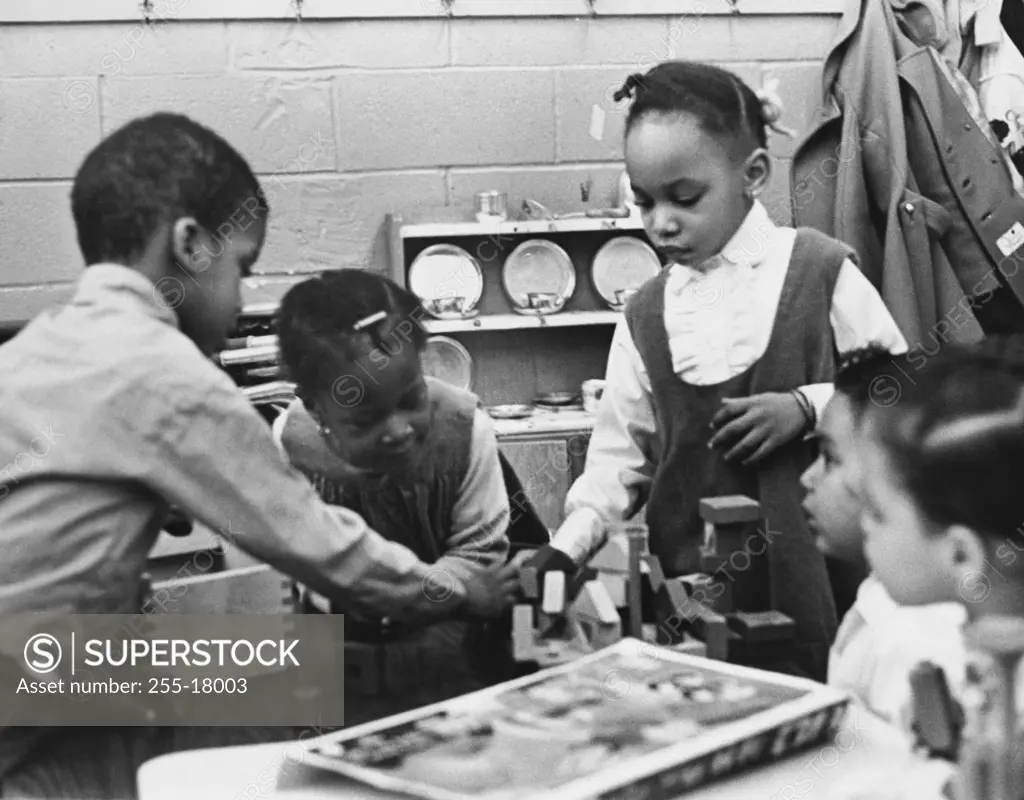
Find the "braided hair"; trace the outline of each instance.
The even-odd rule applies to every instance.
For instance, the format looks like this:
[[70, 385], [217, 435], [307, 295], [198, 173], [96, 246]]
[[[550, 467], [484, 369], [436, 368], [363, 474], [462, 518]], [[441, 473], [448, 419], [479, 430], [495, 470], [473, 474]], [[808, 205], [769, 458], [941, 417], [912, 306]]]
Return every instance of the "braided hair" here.
[[892, 406], [872, 408], [877, 441], [885, 448], [892, 463], [916, 503], [929, 521], [938, 526], [963, 525], [990, 539], [1002, 540], [1024, 523], [1024, 494], [1020, 489], [1020, 466], [1024, 461], [1024, 341], [1019, 337], [993, 338], [973, 347], [948, 345], [908, 381], [904, 381], [899, 399]]
[[427, 333], [419, 321], [425, 314], [418, 299], [389, 278], [361, 269], [347, 268], [327, 272], [293, 286], [283, 297], [275, 320], [281, 361], [290, 380], [294, 381], [302, 395], [331, 390], [339, 374], [340, 362], [353, 362], [367, 351], [379, 350], [384, 356], [395, 356], [402, 347], [413, 347], [416, 352], [421, 352], [426, 343]]
[[628, 98], [632, 100], [626, 121], [626, 135], [639, 120], [651, 114], [668, 115], [683, 112], [695, 115], [707, 134], [732, 143], [731, 151], [744, 158], [754, 149], [767, 147], [766, 129], [778, 120], [778, 113], [744, 81], [732, 72], [709, 64], [681, 60], [661, 63], [644, 74], [633, 74], [627, 77], [623, 85], [614, 95], [616, 102]]

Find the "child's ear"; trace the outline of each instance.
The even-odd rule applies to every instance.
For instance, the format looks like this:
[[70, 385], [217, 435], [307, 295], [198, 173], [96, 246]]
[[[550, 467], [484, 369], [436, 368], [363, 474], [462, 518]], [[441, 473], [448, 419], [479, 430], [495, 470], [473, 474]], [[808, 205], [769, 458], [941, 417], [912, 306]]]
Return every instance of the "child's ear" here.
[[176, 220], [172, 229], [171, 240], [174, 259], [178, 266], [190, 274], [197, 274], [203, 272], [211, 262], [209, 248], [205, 246], [203, 229], [193, 217], [184, 217]]
[[749, 198], [756, 198], [764, 191], [771, 176], [772, 169], [770, 157], [764, 148], [758, 148], [749, 155], [744, 164], [744, 178], [745, 184], [744, 191]]
[[947, 529], [949, 559], [954, 571], [961, 574], [973, 573], [984, 574], [985, 569], [989, 562], [988, 551], [985, 540], [973, 529], [962, 525], [951, 525]]

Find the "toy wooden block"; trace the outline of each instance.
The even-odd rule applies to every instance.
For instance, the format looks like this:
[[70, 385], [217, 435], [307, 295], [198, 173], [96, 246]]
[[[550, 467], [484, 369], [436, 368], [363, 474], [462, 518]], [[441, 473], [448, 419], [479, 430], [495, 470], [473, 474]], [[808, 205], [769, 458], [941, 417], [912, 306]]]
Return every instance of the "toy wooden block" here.
[[[667, 580], [659, 599], [663, 610], [683, 620], [691, 633], [706, 644], [708, 657], [720, 660], [726, 660], [728, 656], [728, 645], [730, 634], [726, 618], [693, 598], [686, 595], [685, 590], [679, 580]], [[665, 607], [667, 601], [669, 608]]]
[[704, 573], [694, 573], [681, 576], [675, 580], [680, 582], [689, 596], [695, 596], [699, 599], [702, 596], [710, 596], [710, 589], [712, 582], [712, 577]]
[[606, 543], [593, 558], [588, 561], [588, 566], [601, 572], [628, 573], [629, 567], [629, 538], [623, 533], [614, 533], [609, 536]]
[[690, 597], [683, 584], [677, 579], [671, 579], [665, 581], [655, 595], [654, 606], [658, 621], [658, 633], [666, 645], [679, 643], [683, 641], [685, 631], [689, 626], [689, 621], [683, 614], [694, 601]]
[[699, 599], [713, 608], [720, 613], [725, 614], [735, 610], [734, 588], [736, 577], [730, 573], [727, 567], [728, 559], [722, 556], [704, 554], [702, 558], [703, 577], [706, 578], [701, 587]]
[[647, 554], [642, 557], [642, 566], [645, 570], [649, 580], [651, 590], [656, 593], [665, 584], [665, 576], [658, 557]]
[[617, 610], [600, 581], [593, 580], [585, 584], [573, 606], [573, 611], [586, 634], [590, 645], [596, 649], [612, 644], [622, 638], [621, 621]]
[[536, 567], [522, 567], [519, 574], [521, 587], [525, 598], [531, 600], [539, 599], [539, 582]]
[[750, 498], [740, 495], [723, 496], [704, 498], [699, 501], [699, 515], [704, 521], [717, 525], [728, 525], [760, 521], [762, 516], [760, 503]]
[[346, 689], [352, 689], [354, 693], [364, 695], [378, 695], [383, 688], [382, 681], [383, 674], [382, 649], [377, 645], [349, 641], [344, 644], [344, 666]]
[[513, 659], [518, 662], [532, 660], [535, 643], [534, 618], [534, 609], [532, 605], [519, 604], [513, 608], [512, 631]]
[[566, 577], [564, 573], [558, 571], [545, 573], [544, 579], [542, 609], [543, 613], [552, 615], [564, 613], [566, 602]]
[[608, 593], [612, 603], [617, 608], [624, 608], [627, 604], [627, 579], [625, 575], [606, 572], [599, 572], [596, 578], [605, 588]]
[[766, 611], [764, 612], [739, 612], [728, 614], [727, 618], [730, 628], [741, 636], [749, 643], [761, 643], [787, 641], [792, 641], [796, 636], [795, 621], [779, 611]]
[[748, 535], [752, 524], [756, 524], [762, 517], [760, 504], [753, 500], [744, 496], [736, 495], [701, 499], [699, 505], [700, 516], [705, 522], [705, 539], [703, 551], [709, 555], [729, 556], [733, 553], [743, 549], [744, 538]]
[[629, 574], [627, 586], [628, 612], [628, 629], [625, 634], [639, 639], [642, 634], [642, 590], [640, 566], [642, 557], [646, 554], [648, 538], [648, 532], [646, 526], [633, 526], [626, 531], [629, 547]]
[[679, 653], [701, 657], [708, 657], [708, 649], [705, 643], [687, 634], [682, 642], [670, 646], [667, 648]]
[[964, 717], [961, 707], [952, 696], [943, 669], [930, 662], [922, 662], [911, 671], [910, 678], [913, 710], [911, 728], [915, 736], [915, 745], [925, 751], [928, 757], [956, 761], [959, 755]]

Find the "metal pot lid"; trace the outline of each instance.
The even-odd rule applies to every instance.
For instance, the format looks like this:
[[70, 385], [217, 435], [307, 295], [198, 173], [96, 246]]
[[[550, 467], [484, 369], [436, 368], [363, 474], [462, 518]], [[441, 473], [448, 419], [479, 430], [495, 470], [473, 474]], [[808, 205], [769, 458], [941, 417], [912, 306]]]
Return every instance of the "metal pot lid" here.
[[468, 390], [472, 387], [472, 371], [473, 363], [471, 355], [461, 343], [451, 338], [442, 336], [434, 336], [427, 340], [421, 359], [425, 374], [461, 389]]
[[[540, 313], [550, 313], [561, 310], [575, 291], [576, 275], [571, 259], [562, 247], [546, 239], [533, 239], [521, 243], [510, 255], [503, 266], [502, 273], [503, 286], [515, 310]], [[542, 298], [543, 302], [538, 304], [538, 298]]]
[[436, 244], [425, 249], [414, 259], [408, 274], [408, 288], [421, 302], [426, 310], [434, 316], [443, 319], [457, 319], [472, 316], [483, 294], [483, 274], [478, 261], [464, 249], [450, 244]]
[[620, 236], [610, 240], [597, 252], [592, 265], [591, 274], [595, 290], [611, 308], [621, 310], [625, 305], [623, 296], [638, 289], [661, 271], [662, 265], [655, 251], [644, 241], [632, 236]]

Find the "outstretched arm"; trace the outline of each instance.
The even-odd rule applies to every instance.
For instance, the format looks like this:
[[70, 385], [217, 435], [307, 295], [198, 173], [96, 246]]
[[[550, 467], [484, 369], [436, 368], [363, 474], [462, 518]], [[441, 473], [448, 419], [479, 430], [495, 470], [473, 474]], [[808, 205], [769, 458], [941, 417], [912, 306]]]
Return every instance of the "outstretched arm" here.
[[569, 557], [577, 566], [581, 565], [603, 545], [608, 524], [626, 520], [634, 514], [642, 497], [648, 492], [655, 468], [652, 456], [656, 425], [649, 378], [625, 321], [621, 319], [614, 334], [606, 372], [606, 387], [599, 406], [587, 454], [585, 470], [569, 491], [566, 504], [567, 517], [552, 541], [551, 547]]

